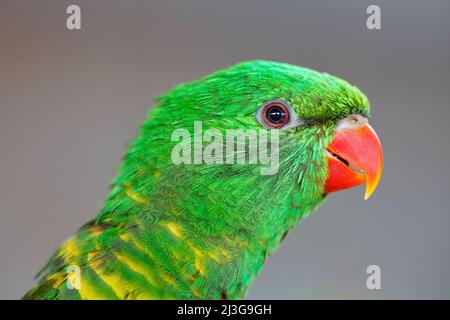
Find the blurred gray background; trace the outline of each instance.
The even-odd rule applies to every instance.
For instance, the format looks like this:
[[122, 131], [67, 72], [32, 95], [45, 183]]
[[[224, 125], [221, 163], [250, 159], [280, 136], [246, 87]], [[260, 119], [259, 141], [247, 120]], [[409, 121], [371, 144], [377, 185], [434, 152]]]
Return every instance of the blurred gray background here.
[[[248, 298], [303, 299], [326, 298], [450, 298], [450, 147], [450, 2], [444, 0], [418, 1], [318, 1], [182, 0], [124, 1], [100, 0], [78, 1], [45, 1], [0, 0], [0, 299], [20, 298], [33, 285], [33, 278], [59, 244], [98, 212], [128, 141], [133, 138], [154, 98], [178, 83], [185, 82], [244, 60], [267, 59], [288, 62], [335, 74], [355, 84], [367, 94], [373, 106], [372, 124], [383, 142], [385, 157], [384, 173], [377, 191], [369, 201], [363, 201], [363, 188], [333, 194], [318, 211], [312, 214], [291, 233], [277, 252], [270, 258], [249, 292]], [[66, 30], [66, 6], [79, 4], [82, 11], [82, 31]], [[366, 29], [366, 9], [370, 3], [380, 5], [382, 30]], [[381, 290], [368, 290], [366, 268], [373, 263], [381, 267]]]

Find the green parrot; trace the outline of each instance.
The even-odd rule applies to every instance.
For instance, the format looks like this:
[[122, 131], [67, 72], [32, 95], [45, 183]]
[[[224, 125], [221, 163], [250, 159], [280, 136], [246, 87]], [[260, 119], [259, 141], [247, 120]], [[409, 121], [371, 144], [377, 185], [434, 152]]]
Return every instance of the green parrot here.
[[[314, 210], [332, 192], [366, 184], [366, 199], [373, 193], [381, 176], [382, 164], [381, 142], [368, 122], [370, 107], [367, 97], [354, 86], [332, 75], [284, 63], [265, 61], [249, 61], [215, 72], [199, 80], [177, 86], [157, 99], [156, 107], [151, 109], [136, 138], [129, 146], [103, 207], [96, 218], [81, 227], [77, 233], [62, 244], [39, 274], [37, 284], [22, 298], [27, 299], [239, 299], [243, 297], [268, 257], [275, 251], [292, 227]], [[232, 130], [246, 133], [248, 139], [234, 145], [225, 139]], [[250, 160], [256, 149], [240, 147], [256, 136], [262, 152]], [[271, 154], [272, 168], [267, 168], [267, 154]], [[245, 162], [235, 160], [244, 154]]]

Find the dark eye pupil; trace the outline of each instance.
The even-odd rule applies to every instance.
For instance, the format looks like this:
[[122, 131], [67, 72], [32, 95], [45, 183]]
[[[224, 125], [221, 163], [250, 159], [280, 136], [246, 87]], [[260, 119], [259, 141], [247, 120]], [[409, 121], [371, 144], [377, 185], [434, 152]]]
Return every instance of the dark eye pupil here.
[[266, 118], [270, 121], [275, 124], [281, 123], [285, 120], [287, 115], [286, 114], [284, 110], [278, 106], [274, 106], [269, 108], [268, 109], [266, 112]]

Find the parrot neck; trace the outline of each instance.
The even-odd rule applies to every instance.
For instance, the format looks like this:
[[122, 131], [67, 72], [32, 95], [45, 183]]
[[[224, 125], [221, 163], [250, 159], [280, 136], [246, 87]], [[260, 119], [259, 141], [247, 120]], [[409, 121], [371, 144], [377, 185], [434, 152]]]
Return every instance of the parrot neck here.
[[[203, 216], [198, 215], [197, 211], [190, 211], [186, 209], [181, 212], [164, 209], [158, 212], [149, 211], [146, 216], [140, 214], [147, 204], [136, 195], [132, 196], [128, 192], [127, 198], [132, 198], [135, 204], [127, 208], [128, 216], [115, 215], [105, 215], [96, 223], [114, 225], [121, 245], [116, 244], [113, 255], [122, 257], [122, 261], [129, 266], [139, 265], [141, 270], [145, 270], [155, 287], [152, 291], [156, 298], [171, 299], [235, 299], [242, 298], [248, 287], [262, 267], [267, 255], [276, 248], [282, 238], [273, 234], [269, 236], [255, 230], [253, 225], [240, 225], [239, 230], [216, 223], [212, 223]], [[198, 209], [214, 205], [194, 200]], [[231, 211], [224, 210], [223, 215], [233, 215]], [[127, 187], [122, 191], [127, 194]]]
[[242, 201], [242, 193], [211, 191], [206, 194], [183, 186], [184, 181], [178, 183], [177, 188], [162, 187], [150, 196], [138, 192], [139, 188], [130, 183], [120, 184], [113, 190], [102, 214], [97, 221], [114, 225], [121, 243], [114, 246], [121, 251], [120, 255], [129, 255], [133, 251], [135, 256], [129, 256], [130, 265], [137, 264], [148, 273], [156, 287], [154, 291], [158, 298], [177, 299], [205, 298], [210, 299], [233, 299], [242, 298], [250, 284], [261, 269], [268, 255], [273, 252], [290, 229], [296, 224], [303, 214], [312, 210], [322, 199], [322, 195], [311, 197], [301, 197], [296, 189], [281, 193], [273, 192], [272, 188], [256, 190], [263, 197], [251, 196]]
[[[193, 298], [211, 299], [228, 298], [241, 298], [262, 267], [267, 256], [275, 250], [288, 231], [304, 216], [313, 210], [323, 199], [323, 187], [327, 176], [323, 144], [302, 144], [298, 137], [288, 136], [292, 141], [284, 141], [285, 148], [281, 150], [280, 159], [287, 159], [281, 162], [278, 174], [271, 176], [260, 175], [259, 167], [241, 166], [207, 165], [175, 166], [167, 160], [170, 148], [158, 155], [151, 152], [153, 140], [141, 135], [134, 143], [126, 156], [119, 175], [113, 183], [113, 187], [97, 222], [113, 225], [115, 232], [114, 240], [106, 244], [107, 250], [118, 251], [131, 269], [145, 270], [148, 286], [146, 291], [158, 298], [188, 299]], [[305, 155], [317, 155], [316, 159]]]

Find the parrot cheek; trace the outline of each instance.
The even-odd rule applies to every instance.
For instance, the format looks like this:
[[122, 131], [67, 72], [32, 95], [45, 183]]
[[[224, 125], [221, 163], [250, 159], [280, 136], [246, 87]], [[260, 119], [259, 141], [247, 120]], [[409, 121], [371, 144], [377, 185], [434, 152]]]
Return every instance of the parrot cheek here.
[[336, 130], [333, 140], [327, 148], [326, 152], [328, 168], [328, 175], [324, 190], [325, 194], [354, 187], [366, 183], [365, 199], [368, 199], [374, 191], [380, 179], [382, 170], [382, 151], [381, 144], [375, 132], [370, 125], [367, 123], [359, 127], [350, 129]]

